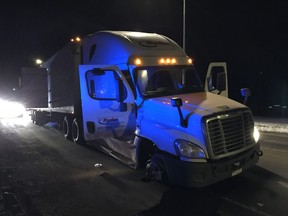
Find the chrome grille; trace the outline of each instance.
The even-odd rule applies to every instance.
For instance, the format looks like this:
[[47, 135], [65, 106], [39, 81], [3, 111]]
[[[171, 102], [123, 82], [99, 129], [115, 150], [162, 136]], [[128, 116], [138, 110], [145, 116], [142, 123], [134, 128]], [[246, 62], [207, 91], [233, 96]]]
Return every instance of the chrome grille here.
[[219, 158], [219, 156], [223, 157], [237, 152], [247, 148], [255, 143], [253, 136], [254, 124], [252, 115], [250, 111], [237, 111], [239, 112], [225, 114], [211, 117], [206, 120], [206, 125], [208, 133], [208, 138], [210, 145], [210, 151], [212, 158]]

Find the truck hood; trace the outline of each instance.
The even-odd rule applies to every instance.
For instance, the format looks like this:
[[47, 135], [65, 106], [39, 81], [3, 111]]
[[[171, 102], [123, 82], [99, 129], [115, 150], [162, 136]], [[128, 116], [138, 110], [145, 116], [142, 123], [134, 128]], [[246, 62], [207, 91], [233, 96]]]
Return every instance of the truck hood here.
[[[205, 152], [208, 155], [207, 149], [202, 131], [201, 122], [202, 124], [202, 117], [216, 113], [223, 112], [234, 109], [244, 108], [247, 107], [242, 104], [225, 97], [206, 92], [199, 93], [195, 93], [169, 96], [146, 99], [138, 109], [138, 128], [136, 132], [140, 137], [145, 137], [155, 143], [157, 143], [158, 148], [172, 154], [177, 155], [173, 144], [176, 139], [180, 139], [187, 140], [200, 146]], [[171, 107], [171, 99], [175, 97], [182, 98], [183, 105], [181, 109], [184, 119], [188, 120], [188, 126], [186, 127], [181, 126], [179, 114], [177, 107]]]
[[167, 107], [171, 107], [173, 109], [177, 109], [174, 107], [172, 107], [171, 103], [171, 99], [175, 97], [181, 98], [183, 103], [183, 105], [180, 109], [184, 112], [182, 113], [188, 114], [192, 112], [196, 114], [197, 113], [203, 116], [227, 110], [238, 108], [245, 108], [246, 106], [238, 102], [232, 100], [228, 98], [222, 96], [207, 92], [202, 92], [198, 93], [180, 95], [177, 95], [161, 97], [157, 98], [149, 99], [149, 103], [152, 105], [157, 107], [157, 105], [162, 106], [165, 110], [170, 109]]

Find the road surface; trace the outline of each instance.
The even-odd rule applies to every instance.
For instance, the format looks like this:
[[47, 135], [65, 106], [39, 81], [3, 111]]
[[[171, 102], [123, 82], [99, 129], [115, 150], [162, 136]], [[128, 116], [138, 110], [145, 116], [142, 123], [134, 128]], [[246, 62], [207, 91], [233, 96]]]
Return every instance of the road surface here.
[[271, 133], [263, 133], [261, 140], [264, 154], [257, 165], [246, 172], [233, 178], [208, 187], [199, 189], [174, 187], [163, 185], [156, 182], [148, 182], [142, 181], [145, 172], [132, 169], [111, 157], [90, 147], [81, 146], [64, 139], [61, 132], [50, 126], [38, 126], [31, 123], [27, 123], [22, 119], [0, 119], [0, 215], [47, 216], [94, 216], [128, 216], [195, 215], [212, 215], [235, 216], [239, 215], [288, 216], [288, 182], [287, 169], [288, 165], [287, 134]]

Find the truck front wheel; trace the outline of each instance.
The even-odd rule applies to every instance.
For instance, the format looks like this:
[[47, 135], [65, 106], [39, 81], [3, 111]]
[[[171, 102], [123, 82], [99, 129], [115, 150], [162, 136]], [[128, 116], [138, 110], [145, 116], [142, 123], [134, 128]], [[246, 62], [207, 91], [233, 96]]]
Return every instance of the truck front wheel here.
[[156, 153], [154, 153], [151, 158], [147, 161], [146, 170], [145, 168], [146, 174], [146, 180], [149, 181], [157, 181], [163, 183], [168, 183], [168, 175], [166, 167], [161, 155], [162, 154]]

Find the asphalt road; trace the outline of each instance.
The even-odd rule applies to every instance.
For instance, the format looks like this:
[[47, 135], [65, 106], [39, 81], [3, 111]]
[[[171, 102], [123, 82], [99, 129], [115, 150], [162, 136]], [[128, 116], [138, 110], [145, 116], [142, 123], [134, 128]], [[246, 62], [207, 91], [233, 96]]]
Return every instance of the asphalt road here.
[[187, 188], [171, 187], [154, 182], [146, 182], [142, 181], [145, 172], [132, 169], [111, 157], [90, 147], [79, 146], [70, 141], [64, 139], [61, 132], [51, 127], [44, 127], [25, 122], [20, 119], [16, 121], [0, 119], [0, 215], [47, 216], [88, 216], [92, 215], [103, 216], [124, 216], [201, 215], [241, 216], [245, 215], [288, 216], [288, 184], [287, 169], [288, 165], [287, 134], [272, 134], [268, 133], [262, 134], [261, 142], [264, 153], [258, 165], [243, 173], [230, 179], [208, 187], [199, 189], [193, 188]]

